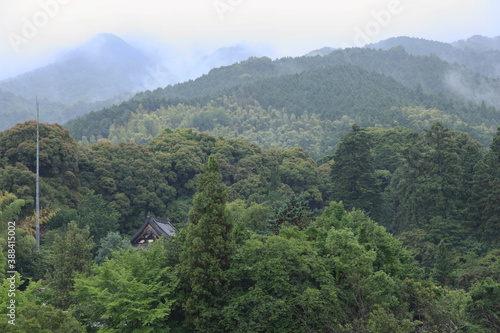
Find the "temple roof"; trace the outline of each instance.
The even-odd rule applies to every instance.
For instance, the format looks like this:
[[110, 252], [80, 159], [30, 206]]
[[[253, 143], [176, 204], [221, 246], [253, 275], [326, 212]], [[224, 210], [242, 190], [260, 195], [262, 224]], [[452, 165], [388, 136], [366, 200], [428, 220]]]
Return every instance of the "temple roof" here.
[[[167, 219], [163, 219], [153, 216], [149, 212], [144, 223], [132, 237], [130, 241], [133, 245], [138, 243], [140, 238], [144, 237], [146, 233], [151, 233], [147, 230], [153, 229], [156, 238], [163, 236], [171, 236], [175, 235], [178, 231], [171, 223], [167, 217]], [[149, 225], [151, 227], [148, 229]]]

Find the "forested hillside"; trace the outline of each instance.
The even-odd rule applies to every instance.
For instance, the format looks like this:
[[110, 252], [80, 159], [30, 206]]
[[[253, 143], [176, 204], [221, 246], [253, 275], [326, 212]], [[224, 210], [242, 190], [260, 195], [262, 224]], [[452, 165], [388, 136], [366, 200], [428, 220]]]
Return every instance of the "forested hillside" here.
[[[283, 59], [252, 58], [230, 66], [216, 68], [196, 80], [140, 93], [118, 105], [103, 108], [84, 101], [72, 107], [40, 99], [42, 119], [62, 121], [69, 111], [80, 116], [94, 106], [101, 109], [61, 124], [40, 123], [40, 251], [36, 251], [36, 120], [12, 124], [12, 113], [27, 117], [33, 100], [0, 90], [0, 116], [5, 129], [0, 134], [0, 276], [0, 315], [11, 318], [14, 310], [16, 325], [0, 320], [1, 332], [329, 332], [333, 333], [440, 332], [494, 333], [500, 331], [500, 79], [478, 74], [496, 61], [479, 68], [467, 63], [475, 51], [487, 63], [487, 54], [497, 52], [495, 40], [473, 39], [454, 45], [402, 38], [408, 49], [395, 45], [387, 50], [363, 48], [318, 51], [318, 55]], [[150, 229], [138, 230], [151, 216], [170, 221], [173, 235], [156, 239]], [[461, 58], [464, 65], [450, 63], [426, 51], [434, 48]], [[82, 87], [105, 74], [98, 60], [97, 74], [82, 80]], [[137, 248], [131, 246], [131, 235], [142, 235], [144, 243]], [[65, 71], [54, 84], [64, 85]], [[123, 55], [138, 55], [124, 46]], [[15, 291], [15, 310], [10, 294]], [[15, 89], [22, 90], [22, 79]]]
[[82, 46], [62, 56], [54, 63], [21, 75], [0, 82], [0, 89], [28, 98], [39, 96], [51, 101], [70, 105], [81, 101], [90, 102], [105, 100], [125, 92], [131, 92], [135, 88], [140, 88], [143, 78], [149, 75], [148, 68], [155, 64], [138, 50], [134, 48], [117, 36], [110, 34], [100, 34]]
[[59, 56], [57, 61], [48, 65], [0, 82], [0, 130], [4, 130], [24, 121], [36, 119], [35, 99], [38, 98], [41, 104], [40, 114], [42, 121], [51, 123], [57, 122], [62, 124], [70, 119], [86, 114], [93, 110], [98, 110], [129, 99], [133, 92], [150, 88], [144, 85], [144, 78], [150, 76], [150, 68], [155, 64], [143, 54], [118, 37], [110, 34], [101, 34], [92, 39], [82, 46]]
[[409, 54], [418, 55], [429, 55], [433, 54], [441, 59], [450, 63], [457, 63], [465, 66], [486, 77], [495, 78], [500, 78], [500, 47], [499, 38], [491, 39], [480, 36], [472, 36], [474, 37], [451, 44], [417, 38], [403, 37], [398, 37], [392, 38], [373, 44], [367, 45], [368, 48], [387, 50], [400, 45], [404, 47]]
[[[495, 332], [498, 326], [500, 274], [499, 259], [500, 127], [487, 150], [466, 133], [451, 130], [436, 122], [421, 134], [400, 126], [392, 129], [366, 128], [353, 124], [342, 136], [334, 153], [315, 162], [303, 148], [265, 149], [246, 141], [213, 136], [188, 129], [163, 131], [147, 144], [100, 142], [86, 147], [78, 144], [61, 125], [41, 124], [41, 164], [42, 252], [34, 251], [33, 227], [36, 122], [26, 122], [0, 133], [0, 220], [17, 220], [16, 267], [25, 280], [31, 278], [28, 289], [19, 292], [18, 327], [23, 330], [34, 321], [50, 330], [66, 326], [71, 331], [96, 331], [96, 321], [102, 328], [120, 330], [124, 327], [179, 331], [258, 331], [391, 332], [448, 331], [449, 326], [466, 332]], [[128, 251], [128, 237], [138, 229], [147, 213], [170, 218], [181, 231], [177, 237], [154, 245], [150, 251]], [[6, 258], [8, 246], [2, 243], [2, 258]], [[125, 249], [111, 257], [111, 249]], [[48, 316], [57, 316], [59, 321], [47, 321]], [[218, 260], [208, 260], [207, 252]]]
[[[140, 93], [135, 98], [141, 100], [146, 98], [161, 99], [167, 99], [176, 97], [189, 98], [211, 95], [223, 89], [250, 82], [287, 74], [293, 74], [316, 68], [341, 64], [351, 64], [392, 77], [403, 85], [414, 88], [421, 86], [425, 92], [442, 93], [452, 96], [456, 98], [479, 103], [484, 99], [489, 105], [500, 106], [500, 101], [495, 93], [500, 86], [499, 80], [485, 77], [463, 66], [447, 62], [435, 56], [418, 56], [408, 54], [403, 47], [398, 46], [388, 50], [379, 50], [359, 48], [342, 49], [334, 50], [327, 55], [314, 57], [306, 56], [294, 58], [289, 57], [278, 59], [274, 61], [268, 58], [251, 58], [238, 64], [219, 68], [211, 70], [208, 74], [194, 80], [150, 92]], [[468, 94], [463, 93], [468, 90]]]
[[442, 95], [425, 94], [419, 85], [416, 89], [406, 87], [390, 77], [349, 64], [312, 69], [300, 73], [278, 76], [224, 90], [214, 96], [187, 100], [146, 98], [142, 100], [137, 99], [70, 121], [66, 126], [74, 137], [86, 144], [95, 143], [101, 138], [110, 139], [114, 144], [124, 141], [146, 144], [165, 128], [195, 128], [213, 135], [245, 139], [257, 143], [265, 148], [290, 148], [299, 146], [310, 152], [315, 159], [333, 152], [340, 139], [340, 133], [347, 131], [354, 122], [362, 126], [372, 126], [389, 128], [400, 125], [419, 131], [439, 120], [453, 129], [465, 131], [484, 145], [488, 145], [500, 119], [498, 111], [492, 107], [464, 103]]

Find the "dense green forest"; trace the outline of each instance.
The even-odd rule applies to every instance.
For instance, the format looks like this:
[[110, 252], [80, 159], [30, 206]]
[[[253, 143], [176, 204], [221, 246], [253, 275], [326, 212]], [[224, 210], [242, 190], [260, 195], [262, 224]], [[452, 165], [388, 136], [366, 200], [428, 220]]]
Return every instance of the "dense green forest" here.
[[[151, 96], [142, 100], [134, 99], [116, 106], [78, 118], [66, 124], [72, 136], [86, 145], [95, 143], [102, 138], [108, 139], [115, 144], [124, 141], [146, 144], [164, 129], [193, 128], [217, 136], [243, 139], [257, 143], [264, 148], [274, 148], [287, 149], [298, 146], [308, 151], [314, 159], [333, 153], [342, 133], [348, 130], [354, 122], [361, 126], [388, 128], [403, 126], [420, 132], [438, 121], [453, 129], [467, 132], [476, 140], [487, 146], [500, 123], [497, 110], [483, 103], [479, 105], [462, 102], [442, 94], [426, 94], [419, 85], [414, 89], [405, 86], [390, 77], [350, 64], [311, 69], [300, 73], [273, 77], [228, 89], [209, 97], [200, 97], [186, 100], [174, 99], [156, 99], [152, 96], [161, 96], [161, 92], [153, 92]], [[248, 62], [263, 63], [266, 59], [255, 59]], [[275, 64], [269, 60], [269, 66]]]
[[138, 100], [151, 99], [192, 98], [213, 95], [219, 91], [243, 84], [288, 74], [294, 74], [313, 69], [343, 64], [352, 64], [363, 68], [367, 70], [390, 76], [405, 86], [415, 88], [420, 85], [425, 92], [442, 93], [458, 99], [463, 99], [480, 103], [483, 98], [491, 105], [500, 107], [500, 101], [495, 93], [500, 86], [499, 80], [494, 78], [488, 78], [466, 67], [447, 62], [434, 55], [409, 55], [401, 45], [388, 50], [359, 48], [337, 49], [324, 56], [319, 56], [288, 57], [272, 60], [266, 57], [258, 58], [252, 58], [234, 65], [213, 69], [207, 74], [197, 79], [156, 90], [152, 92], [148, 91], [138, 94], [133, 98]]
[[[485, 148], [467, 132], [454, 130], [430, 117], [420, 120], [423, 130], [397, 126], [386, 129], [356, 124], [354, 117], [341, 126], [343, 134], [325, 157], [318, 148], [315, 158], [302, 147], [287, 148], [263, 147], [248, 141], [184, 129], [163, 129], [145, 141], [112, 143], [105, 139], [87, 146], [77, 143], [61, 125], [40, 124], [41, 225], [41, 251], [35, 251], [34, 229], [36, 122], [22, 123], [0, 133], [0, 167], [1, 275], [9, 271], [8, 221], [16, 221], [16, 280], [4, 280], [0, 297], [2, 315], [8, 312], [10, 281], [18, 287], [16, 298], [16, 326], [0, 323], [4, 332], [44, 331], [57, 332], [192, 332], [497, 332], [500, 326], [500, 127]], [[147, 213], [169, 218], [180, 231], [175, 237], [156, 242], [149, 251], [130, 249], [129, 238], [143, 222]], [[213, 112], [218, 123], [224, 121], [224, 110], [244, 113], [245, 108], [228, 97], [203, 112]], [[426, 109], [396, 104], [412, 95], [412, 89], [402, 88], [388, 104], [389, 110], [424, 113]], [[177, 104], [162, 109], [184, 122], [184, 113], [195, 112], [197, 105]], [[265, 110], [265, 97], [248, 103], [248, 110]], [[307, 78], [307, 74], [290, 77], [283, 91]], [[349, 66], [337, 68], [351, 74], [364, 71]], [[248, 91], [258, 91], [259, 85], [249, 86]], [[388, 78], [377, 86], [395, 82]]]
[[[0, 321], [1, 332], [399, 332], [500, 332], [500, 80], [494, 72], [498, 50], [489, 46], [496, 40], [475, 38], [454, 45], [400, 37], [369, 48], [323, 49], [302, 57], [277, 59], [255, 58], [212, 70], [195, 80], [140, 93], [125, 102], [108, 107], [110, 101], [69, 105], [41, 100], [40, 149], [40, 199], [41, 248], [35, 248], [36, 121], [14, 123], [35, 101], [0, 89], [0, 195], [0, 275], [6, 277], [0, 285], [0, 313], [8, 319], [13, 310], [10, 294], [15, 291], [15, 325]], [[158, 240], [148, 249], [131, 248], [130, 240], [149, 214], [170, 220], [179, 233]], [[107, 62], [94, 61], [96, 65], [66, 97], [73, 98], [92, 81], [94, 71], [99, 72], [103, 94], [111, 88], [103, 63], [128, 67], [131, 63], [114, 61], [113, 55], [140, 55], [118, 42], [124, 53], [111, 53]], [[65, 70], [56, 83], [62, 87], [71, 73]], [[70, 68], [84, 60], [77, 57], [65, 64]], [[117, 69], [125, 84], [127, 70]], [[18, 93], [29, 79], [15, 84]], [[53, 89], [37, 81], [43, 92]]]

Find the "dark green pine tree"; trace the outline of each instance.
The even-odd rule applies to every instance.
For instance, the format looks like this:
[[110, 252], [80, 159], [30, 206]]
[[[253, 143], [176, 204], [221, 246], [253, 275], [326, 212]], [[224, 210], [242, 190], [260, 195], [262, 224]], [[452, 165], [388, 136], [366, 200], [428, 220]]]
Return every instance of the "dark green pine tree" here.
[[490, 179], [487, 192], [483, 198], [485, 204], [483, 212], [484, 229], [483, 240], [487, 241], [493, 244], [497, 244], [500, 243], [500, 126], [494, 136], [489, 151], [486, 156], [486, 164], [488, 165], [490, 172]]
[[481, 158], [474, 167], [473, 172], [471, 192], [467, 206], [469, 218], [473, 224], [473, 227], [480, 235], [479, 239], [484, 231], [485, 222], [484, 219], [484, 211], [486, 207], [487, 199], [491, 190], [490, 185], [493, 179], [491, 171], [486, 161], [486, 158]]
[[450, 245], [443, 240], [441, 240], [438, 245], [436, 250], [434, 267], [431, 274], [433, 278], [443, 285], [449, 285], [452, 280], [451, 275], [452, 275], [454, 263], [453, 262], [453, 255], [450, 250]]
[[68, 223], [68, 231], [62, 238], [59, 234], [55, 237], [53, 249], [54, 253], [51, 262], [54, 267], [54, 273], [47, 276], [48, 284], [54, 295], [52, 303], [56, 307], [66, 310], [74, 301], [71, 295], [74, 285], [74, 278], [77, 273], [89, 274], [92, 266], [92, 250], [95, 246], [90, 234], [88, 227], [84, 229], [79, 229], [74, 221]]
[[479, 235], [479, 239], [485, 241], [494, 243], [500, 241], [498, 228], [500, 227], [500, 132], [500, 127], [493, 138], [493, 140], [488, 152], [474, 167], [472, 181], [471, 193], [468, 204], [469, 214], [470, 219], [473, 221], [475, 228]]
[[399, 204], [395, 219], [397, 229], [403, 231], [415, 228], [429, 229], [432, 218], [440, 217], [449, 223], [455, 223], [463, 218], [463, 208], [465, 207], [462, 176], [463, 172], [460, 163], [457, 146], [451, 132], [441, 124], [437, 123], [421, 137], [417, 143], [402, 152], [403, 161], [394, 176], [392, 184]]
[[497, 245], [500, 243], [500, 179], [495, 178], [494, 180], [489, 183], [489, 187], [490, 191], [485, 199], [486, 205], [484, 210], [483, 215], [485, 222], [483, 237], [483, 241], [484, 240]]
[[270, 222], [269, 226], [273, 234], [278, 234], [280, 229], [284, 226], [297, 226], [301, 229], [306, 228], [311, 219], [312, 213], [310, 210], [309, 205], [307, 201], [302, 194], [298, 195], [293, 192], [282, 205], [276, 208], [274, 218], [269, 221]]
[[487, 155], [487, 162], [492, 170], [492, 176], [495, 178], [500, 180], [500, 126], [493, 138], [492, 142], [489, 148], [490, 149]]
[[220, 315], [223, 304], [223, 296], [227, 290], [230, 280], [228, 274], [232, 249], [232, 224], [226, 209], [227, 192], [225, 185], [221, 183], [220, 165], [214, 156], [210, 156], [204, 172], [200, 178], [197, 192], [194, 197], [193, 206], [188, 216], [189, 221], [186, 238], [181, 256], [180, 270], [183, 308], [186, 318], [186, 324], [190, 330], [197, 330], [207, 332], [221, 332], [217, 324], [220, 320]]
[[358, 208], [362, 209], [370, 215], [374, 220], [378, 219], [380, 210], [381, 200], [380, 192], [378, 188], [372, 163], [371, 148], [370, 138], [365, 129], [361, 128], [355, 124], [351, 127], [354, 131], [343, 136], [333, 157], [334, 161], [331, 171], [331, 177], [333, 186], [332, 193], [332, 200], [338, 202], [342, 201], [346, 209]]

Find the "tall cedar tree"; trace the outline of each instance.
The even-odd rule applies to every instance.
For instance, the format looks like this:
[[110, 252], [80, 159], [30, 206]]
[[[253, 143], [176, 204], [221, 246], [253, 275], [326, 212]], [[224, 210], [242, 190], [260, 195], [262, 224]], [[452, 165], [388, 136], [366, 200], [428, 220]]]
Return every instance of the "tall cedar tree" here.
[[500, 166], [500, 127], [494, 136], [488, 152], [475, 166], [473, 171], [473, 175], [471, 196], [468, 205], [471, 217], [474, 221], [475, 225], [475, 230], [478, 230], [482, 240], [491, 243], [497, 243], [500, 239], [500, 233], [499, 229], [500, 223]]
[[232, 250], [232, 225], [226, 207], [227, 193], [225, 185], [221, 183], [220, 165], [213, 155], [208, 160], [204, 174], [201, 175], [198, 186], [198, 190], [194, 198], [193, 206], [188, 216], [189, 221], [186, 239], [181, 257], [181, 265], [180, 270], [184, 295], [183, 300], [183, 307], [189, 328], [207, 332], [214, 331], [220, 331], [215, 324], [219, 322], [220, 311], [223, 305], [222, 297], [228, 289], [229, 281], [228, 271], [230, 264], [230, 258]]
[[458, 153], [458, 149], [455, 138], [452, 132], [441, 124], [436, 122], [419, 140], [416, 144], [402, 152], [403, 162], [393, 178], [393, 183], [399, 203], [395, 221], [399, 230], [404, 231], [415, 228], [432, 229], [431, 220], [442, 219], [449, 230], [441, 234], [435, 235], [437, 239], [441, 239], [454, 229], [456, 230], [457, 222], [461, 220], [461, 214], [465, 205], [463, 201], [463, 173]]
[[64, 310], [68, 308], [73, 302], [70, 294], [73, 290], [74, 284], [74, 279], [77, 272], [87, 274], [91, 272], [92, 262], [92, 250], [94, 247], [94, 243], [90, 234], [88, 227], [84, 229], [79, 229], [76, 223], [72, 221], [68, 225], [68, 230], [64, 237], [56, 236], [53, 248], [54, 254], [52, 258], [52, 263], [54, 266], [54, 274], [48, 278], [49, 286], [54, 292], [54, 296], [53, 305]]
[[334, 161], [331, 171], [331, 177], [333, 186], [332, 195], [332, 200], [338, 202], [342, 201], [347, 210], [354, 208], [358, 208], [362, 209], [370, 215], [375, 221], [379, 216], [379, 209], [381, 202], [380, 193], [377, 186], [372, 162], [370, 138], [365, 129], [359, 127], [355, 123], [352, 127], [353, 131], [343, 136], [333, 157]]
[[486, 205], [483, 212], [483, 216], [486, 223], [484, 228], [485, 234], [484, 239], [494, 244], [500, 242], [500, 126], [494, 136], [487, 157], [487, 163], [489, 164], [489, 168], [491, 172], [492, 178], [488, 185], [489, 192], [485, 200]]

